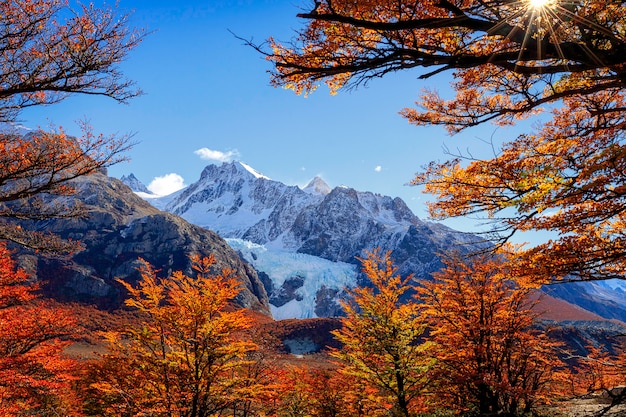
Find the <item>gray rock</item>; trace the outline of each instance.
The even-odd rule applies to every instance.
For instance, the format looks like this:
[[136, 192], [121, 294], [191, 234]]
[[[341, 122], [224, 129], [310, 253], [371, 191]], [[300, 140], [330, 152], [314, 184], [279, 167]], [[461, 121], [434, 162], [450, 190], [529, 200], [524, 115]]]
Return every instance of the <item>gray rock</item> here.
[[85, 250], [66, 257], [47, 257], [40, 254], [36, 267], [37, 277], [45, 282], [44, 290], [50, 295], [61, 300], [78, 301], [95, 304], [105, 308], [116, 308], [122, 305], [125, 295], [115, 278], [120, 278], [133, 283], [140, 277], [137, 271], [139, 258], [146, 259], [164, 277], [173, 272], [179, 270], [187, 274], [193, 274], [189, 258], [192, 253], [202, 256], [214, 255], [216, 260], [214, 272], [219, 274], [224, 269], [232, 269], [242, 282], [243, 288], [236, 301], [240, 306], [257, 310], [269, 315], [270, 311], [266, 291], [253, 268], [246, 263], [215, 233], [194, 225], [175, 215], [158, 210], [134, 194], [131, 189], [120, 181], [99, 173], [78, 180], [74, 183], [77, 189], [76, 197], [86, 205], [88, 215], [84, 218], [50, 220], [45, 223], [25, 223], [23, 227], [33, 227], [79, 241], [85, 246]]

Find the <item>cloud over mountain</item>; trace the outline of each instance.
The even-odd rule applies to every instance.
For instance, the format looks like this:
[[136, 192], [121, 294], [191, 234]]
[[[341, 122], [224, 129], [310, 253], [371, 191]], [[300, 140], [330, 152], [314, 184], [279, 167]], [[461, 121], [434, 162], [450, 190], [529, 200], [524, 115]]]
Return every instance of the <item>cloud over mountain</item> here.
[[239, 151], [235, 150], [224, 152], [218, 150], [214, 150], [204, 147], [193, 152], [197, 155], [202, 159], [220, 162], [229, 162], [236, 159], [240, 156]]

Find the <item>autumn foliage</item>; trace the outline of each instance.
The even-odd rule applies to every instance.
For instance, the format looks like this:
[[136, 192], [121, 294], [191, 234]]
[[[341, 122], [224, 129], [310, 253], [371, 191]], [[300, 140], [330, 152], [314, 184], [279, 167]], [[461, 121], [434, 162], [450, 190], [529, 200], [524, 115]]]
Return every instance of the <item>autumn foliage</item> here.
[[216, 275], [210, 271], [215, 261], [212, 256], [206, 258], [192, 257], [195, 277], [190, 277], [178, 271], [162, 280], [147, 262], [140, 269], [141, 279], [136, 287], [120, 280], [130, 295], [125, 305], [140, 311], [142, 319], [139, 326], [131, 326], [120, 332], [108, 332], [106, 336], [110, 352], [104, 358], [103, 379], [92, 386], [102, 393], [102, 412], [107, 415], [147, 413], [154, 416], [208, 417], [233, 407], [240, 395], [251, 388], [245, 379], [244, 367], [249, 365], [245, 357], [257, 347], [254, 343], [238, 338], [237, 333], [247, 328], [249, 323], [244, 310], [230, 308], [229, 304], [240, 291], [240, 284], [227, 269]]
[[552, 0], [539, 4], [528, 1], [363, 1], [325, 0], [313, 2], [310, 9], [297, 15], [306, 23], [290, 43], [269, 39], [268, 46], [252, 45], [273, 63], [272, 83], [306, 94], [325, 81], [333, 93], [397, 71], [420, 71], [423, 80], [444, 72], [450, 73], [453, 93], [449, 98], [432, 88], [424, 88], [414, 108], [406, 108], [400, 113], [415, 125], [441, 125], [451, 133], [489, 122], [503, 127], [544, 112], [544, 120], [523, 134], [493, 145], [494, 153], [489, 159], [477, 160], [470, 154], [452, 155], [449, 161], [431, 164], [414, 178], [413, 184], [423, 185], [437, 199], [430, 206], [431, 215], [436, 219], [479, 214], [493, 227], [497, 244], [503, 244], [519, 231], [548, 231], [553, 238], [525, 252], [526, 263], [539, 278], [593, 280], [625, 276], [624, 203], [624, 96], [626, 59], [625, 4], [607, 0], [586, 0], [575, 2]]
[[117, 66], [143, 38], [143, 32], [129, 28], [128, 15], [121, 15], [109, 7], [96, 7], [92, 4], [72, 8], [67, 1], [60, 0], [12, 0], [0, 2], [0, 122], [13, 122], [19, 112], [26, 107], [56, 103], [75, 93], [107, 96], [123, 102], [140, 93], [122, 74]]
[[585, 97], [577, 96], [563, 99], [563, 107], [552, 110], [553, 119], [536, 131], [518, 137], [515, 141], [505, 144], [497, 157], [489, 160], [464, 161], [461, 157], [442, 163], [432, 163], [414, 180], [414, 184], [424, 184], [426, 191], [438, 197], [436, 201], [430, 204], [430, 212], [436, 218], [442, 218], [484, 213], [491, 217], [495, 228], [505, 239], [520, 231], [536, 231], [553, 232], [555, 238], [526, 251], [525, 256], [528, 269], [532, 269], [538, 278], [545, 277], [591, 279], [621, 278], [626, 270], [623, 207], [625, 203], [624, 182], [625, 165], [623, 139], [625, 123], [624, 113], [616, 110], [624, 107], [624, 96], [616, 91], [606, 91]]
[[418, 411], [423, 403], [422, 397], [429, 383], [428, 373], [433, 362], [428, 352], [429, 344], [422, 339], [426, 324], [417, 309], [416, 303], [406, 299], [407, 292], [411, 287], [412, 276], [401, 278], [388, 253], [381, 255], [377, 250], [362, 260], [364, 272], [370, 280], [371, 286], [359, 287], [349, 290], [350, 300], [342, 304], [346, 312], [346, 318], [342, 320], [342, 328], [334, 332], [335, 337], [343, 344], [343, 348], [332, 354], [342, 361], [341, 372], [352, 377], [359, 382], [356, 386], [361, 394], [369, 391], [383, 409], [389, 408], [394, 415], [407, 417]]
[[50, 203], [50, 196], [64, 196], [72, 193], [71, 180], [91, 173], [123, 160], [122, 153], [130, 147], [129, 138], [95, 134], [87, 123], [81, 123], [83, 134], [80, 138], [68, 137], [61, 128], [47, 132], [34, 131], [25, 136], [14, 133], [11, 125], [25, 107], [57, 103], [73, 94], [102, 95], [124, 102], [140, 93], [118, 68], [119, 64], [144, 36], [143, 32], [130, 27], [127, 15], [119, 14], [115, 8], [90, 5], [72, 7], [69, 2], [61, 0], [14, 0], [0, 2], [0, 237], [34, 249], [60, 252], [80, 249], [76, 242], [63, 241], [47, 234], [22, 229], [13, 224], [12, 219], [40, 220], [56, 217], [69, 217], [85, 214], [75, 205], [67, 207]]
[[[290, 43], [269, 39], [270, 51], [259, 48], [275, 66], [272, 76], [273, 83], [303, 92], [311, 91], [323, 80], [333, 89], [352, 86], [400, 70], [422, 69], [421, 79], [446, 71], [456, 70], [458, 97], [452, 102], [433, 101], [432, 107], [441, 110], [439, 117], [449, 116], [455, 119], [462, 114], [466, 116], [462, 123], [471, 125], [507, 113], [523, 113], [536, 105], [561, 98], [569, 92], [585, 93], [623, 86], [624, 57], [617, 54], [624, 49], [625, 41], [622, 30], [624, 19], [622, 4], [604, 0], [587, 0], [576, 3], [553, 1], [537, 6], [528, 1], [417, 1], [413, 0], [371, 1], [324, 0], [312, 2], [309, 9], [298, 14], [306, 23]], [[533, 95], [524, 95], [522, 90], [532, 88]], [[485, 91], [487, 95], [475, 94]]]
[[538, 289], [533, 276], [515, 267], [515, 262], [504, 263], [489, 256], [481, 255], [468, 260], [455, 256], [447, 259], [446, 266], [431, 279], [420, 282], [419, 296], [422, 313], [427, 319], [431, 330], [429, 339], [433, 344], [432, 353], [437, 359], [438, 399], [455, 407], [457, 411], [491, 415], [499, 414], [516, 415], [531, 412], [536, 405], [549, 403], [563, 395], [562, 388], [567, 375], [560, 373], [566, 366], [559, 358], [563, 350], [562, 346], [549, 339], [543, 330], [536, 327], [540, 312], [536, 308], [538, 299], [534, 294]]
[[22, 269], [17, 268], [5, 244], [0, 244], [0, 416], [9, 416], [36, 415], [32, 413], [62, 413], [76, 413], [78, 402], [71, 389], [77, 367], [77, 362], [63, 354], [64, 349], [69, 343], [68, 336], [78, 336], [79, 328], [69, 309], [55, 306], [37, 296], [38, 287]]
[[18, 416], [36, 413], [64, 413], [69, 415], [206, 417], [218, 415], [249, 417], [339, 417], [414, 416], [424, 413], [523, 415], [572, 392], [570, 388], [612, 392], [611, 387], [623, 379], [623, 357], [610, 357], [599, 349], [579, 361], [580, 372], [572, 377], [559, 357], [567, 353], [537, 327], [536, 283], [513, 262], [503, 263], [486, 255], [468, 261], [452, 257], [445, 268], [429, 281], [400, 278], [388, 253], [373, 252], [361, 262], [371, 285], [351, 289], [341, 327], [333, 332], [342, 347], [332, 349], [326, 359], [290, 359], [270, 349], [259, 350], [255, 341], [267, 337], [252, 328], [251, 314], [231, 304], [241, 285], [229, 271], [213, 272], [214, 258], [193, 257], [193, 277], [176, 271], [163, 279], [144, 261], [137, 286], [120, 281], [129, 294], [127, 319], [116, 324], [117, 329], [101, 333], [106, 341], [106, 352], [77, 360], [64, 355], [65, 348], [78, 337], [76, 320], [68, 312], [36, 298], [37, 288], [10, 258], [2, 245], [0, 273], [0, 416]]
[[0, 133], [0, 239], [11, 241], [22, 246], [49, 252], [61, 252], [74, 251], [80, 248], [79, 242], [65, 241], [48, 233], [27, 229], [15, 223], [15, 219], [36, 221], [54, 218], [68, 218], [86, 215], [79, 201], [69, 202], [52, 198], [72, 195], [75, 190], [72, 180], [92, 173], [123, 160], [123, 154], [131, 145], [128, 137], [121, 137], [98, 135], [93, 132], [90, 126], [84, 123], [82, 137], [70, 137], [61, 130], [52, 133], [40, 131], [24, 136], [8, 133]]
[[[484, 235], [493, 240], [494, 259], [477, 258], [469, 263], [454, 260], [430, 283], [425, 283], [421, 291], [423, 312], [433, 328], [432, 353], [437, 357], [457, 410], [471, 410], [481, 413], [524, 411], [529, 405], [547, 400], [558, 377], [559, 362], [550, 359], [553, 346], [532, 328], [535, 313], [526, 303], [535, 286], [561, 280], [599, 280], [624, 277], [626, 270], [625, 208], [626, 156], [625, 148], [626, 10], [624, 3], [605, 0], [559, 1], [372, 1], [318, 0], [297, 15], [305, 22], [290, 42], [270, 38], [265, 46], [248, 43], [272, 62], [271, 83], [307, 95], [324, 82], [333, 94], [371, 81], [396, 71], [417, 71], [422, 80], [448, 72], [452, 94], [445, 96], [433, 88], [424, 88], [414, 107], [400, 111], [409, 122], [418, 126], [443, 126], [450, 135], [489, 122], [499, 127], [513, 126], [520, 120], [542, 115], [532, 127], [499, 143], [492, 141], [493, 154], [478, 160], [472, 152], [448, 153], [449, 161], [432, 162], [418, 172], [412, 182], [436, 198], [428, 207], [433, 219], [468, 216], [480, 217], [490, 227]], [[540, 232], [548, 238], [535, 245], [509, 250], [508, 242], [521, 232]], [[587, 363], [620, 365], [618, 357]], [[621, 366], [603, 367], [606, 376], [619, 370]], [[604, 388], [619, 381], [597, 379]]]
[[[79, 328], [70, 311], [38, 298], [38, 287], [14, 262], [5, 244], [0, 244], [0, 416], [65, 415], [208, 417], [219, 415], [294, 417], [412, 416], [425, 412], [521, 415], [560, 396], [568, 376], [557, 344], [537, 328], [536, 289], [552, 279], [601, 279], [624, 276], [626, 271], [625, 104], [626, 56], [625, 5], [608, 0], [550, 1], [539, 7], [525, 1], [372, 1], [319, 0], [299, 16], [307, 23], [290, 44], [269, 39], [269, 50], [252, 44], [275, 65], [271, 83], [307, 94], [324, 81], [333, 93], [399, 70], [423, 69], [422, 79], [450, 70], [454, 97], [444, 97], [432, 89], [424, 90], [415, 107], [400, 113], [415, 125], [442, 125], [452, 134], [489, 121], [504, 127], [548, 109], [546, 121], [504, 143], [491, 159], [478, 160], [462, 155], [425, 167], [413, 180], [438, 199], [430, 205], [431, 215], [438, 219], [484, 213], [499, 235], [494, 256], [451, 257], [443, 270], [417, 287], [411, 277], [400, 278], [388, 253], [373, 252], [361, 261], [370, 285], [348, 290], [342, 327], [333, 333], [340, 344], [324, 367], [289, 366], [258, 351], [247, 312], [232, 305], [241, 285], [229, 270], [214, 272], [214, 257], [193, 257], [193, 277], [179, 271], [162, 278], [144, 261], [137, 286], [120, 280], [129, 297], [125, 305], [138, 316], [119, 329], [103, 333], [108, 350], [96, 359], [76, 361], [63, 353]], [[144, 35], [128, 26], [128, 15], [118, 15], [113, 8], [85, 5], [74, 9], [64, 0], [15, 0], [0, 2], [0, 123], [13, 122], [25, 107], [56, 103], [73, 94], [103, 95], [124, 102], [140, 93], [117, 67]], [[62, 251], [80, 249], [80, 245], [16, 226], [11, 219], [38, 220], [83, 214], [79, 206], [50, 205], [50, 198], [73, 194], [71, 180], [118, 162], [129, 138], [103, 137], [85, 126], [81, 138], [70, 138], [61, 130], [19, 136], [3, 130], [0, 134], [0, 239], [40, 250]], [[580, 360], [577, 388], [608, 392], [624, 380], [624, 358], [597, 350]], [[528, 249], [510, 250], [506, 242], [518, 231], [552, 231], [553, 239]], [[623, 390], [613, 400], [624, 401]]]
[[618, 353], [609, 353], [601, 346], [590, 345], [586, 347], [588, 351], [586, 355], [571, 357], [577, 365], [572, 379], [573, 381], [573, 387], [578, 395], [588, 395], [589, 393], [600, 396], [605, 398], [604, 405], [602, 412], [609, 412], [612, 408], [626, 403], [626, 391], [624, 388], [626, 385], [626, 350], [622, 334], [621, 348]]

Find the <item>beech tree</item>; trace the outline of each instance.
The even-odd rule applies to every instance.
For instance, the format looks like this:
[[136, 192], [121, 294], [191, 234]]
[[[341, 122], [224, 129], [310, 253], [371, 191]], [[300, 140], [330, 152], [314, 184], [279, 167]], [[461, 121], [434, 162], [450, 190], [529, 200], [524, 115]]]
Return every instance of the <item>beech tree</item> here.
[[[423, 340], [422, 336], [426, 326], [421, 317], [415, 302], [400, 300], [411, 287], [412, 276], [400, 278], [388, 252], [382, 255], [376, 250], [362, 260], [363, 270], [369, 279], [371, 285], [348, 290], [350, 301], [341, 302], [347, 316], [342, 319], [342, 327], [332, 333], [344, 345], [341, 349], [333, 352], [333, 356], [343, 361], [341, 371], [377, 391], [376, 396], [381, 406], [391, 409], [392, 415], [409, 417], [422, 408], [424, 402], [422, 397], [429, 382], [428, 373], [433, 365], [428, 351], [429, 343]], [[363, 393], [367, 391], [358, 383], [353, 385]]]
[[235, 309], [228, 305], [240, 291], [240, 282], [227, 269], [217, 276], [210, 271], [215, 261], [213, 256], [202, 258], [194, 256], [192, 261], [196, 276], [191, 278], [178, 271], [165, 279], [159, 279], [151, 266], [145, 262], [140, 270], [142, 277], [136, 288], [120, 280], [131, 296], [125, 303], [140, 313], [141, 323], [119, 332], [107, 332], [106, 337], [110, 352], [104, 358], [106, 366], [100, 382], [93, 383], [93, 387], [102, 393], [101, 412], [105, 415], [142, 415], [190, 417], [209, 417], [230, 409], [239, 404], [238, 394], [252, 391], [248, 380], [238, 382], [239, 376], [245, 377], [246, 373], [237, 371], [247, 364], [246, 355], [257, 347], [253, 343], [238, 338], [237, 333], [249, 326], [249, 321], [243, 309]]
[[140, 93], [120, 72], [118, 65], [141, 40], [143, 33], [130, 27], [127, 15], [117, 13], [110, 7], [81, 6], [77, 9], [71, 8], [68, 2], [61, 0], [13, 0], [0, 2], [0, 238], [39, 250], [62, 251], [79, 249], [76, 242], [65, 242], [46, 234], [26, 230], [17, 226], [11, 219], [43, 220], [48, 218], [69, 217], [83, 214], [76, 202], [70, 206], [50, 203], [50, 196], [64, 196], [72, 194], [73, 188], [67, 183], [77, 177], [89, 174], [123, 159], [122, 154], [131, 145], [129, 136], [122, 137], [98, 135], [84, 122], [81, 126], [84, 134], [79, 138], [70, 138], [60, 129], [48, 132], [36, 131], [24, 136], [16, 134], [9, 126], [25, 107], [57, 103], [73, 94], [102, 95], [124, 102]]
[[[275, 370], [274, 376], [273, 397], [265, 399], [265, 407], [260, 415], [283, 417], [372, 417], [385, 415], [387, 411], [380, 403], [372, 389], [368, 390], [356, 379], [331, 367], [318, 368], [319, 364], [308, 364], [301, 366], [287, 365]], [[373, 396], [368, 404], [368, 394]]]
[[132, 48], [142, 40], [143, 33], [129, 27], [129, 14], [120, 14], [110, 7], [97, 7], [92, 4], [72, 8], [66, 0], [11, 0], [0, 2], [0, 122], [13, 122], [23, 108], [56, 103], [75, 93], [107, 96], [124, 103], [141, 92], [134, 87], [132, 80], [125, 79], [118, 66]]
[[438, 219], [482, 213], [491, 223], [501, 245], [518, 231], [550, 231], [556, 237], [526, 252], [527, 265], [539, 275], [557, 278], [600, 279], [623, 277], [625, 271], [624, 202], [624, 98], [626, 51], [626, 12], [623, 3], [606, 0], [584, 0], [576, 2], [558, 0], [484, 1], [437, 0], [429, 1], [370, 1], [318, 0], [299, 16], [307, 22], [291, 42], [282, 43], [270, 38], [268, 45], [252, 45], [273, 62], [272, 83], [303, 93], [311, 92], [324, 81], [334, 93], [342, 88], [350, 88], [395, 71], [421, 68], [420, 79], [449, 71], [456, 96], [447, 98], [432, 89], [425, 89], [415, 108], [406, 108], [400, 113], [415, 125], [444, 125], [451, 134], [487, 122], [506, 126], [544, 111], [552, 118], [502, 145], [490, 160], [476, 160], [461, 154], [444, 163], [432, 163], [413, 180], [438, 199], [430, 205], [431, 216]]
[[96, 135], [88, 125], [84, 123], [82, 136], [78, 138], [68, 136], [61, 130], [57, 132], [46, 132], [40, 131], [24, 136], [8, 133], [0, 133], [0, 239], [13, 242], [22, 246], [49, 252], [65, 252], [80, 249], [79, 242], [62, 240], [56, 236], [41, 231], [24, 228], [14, 220], [28, 220], [37, 221], [55, 218], [67, 218], [80, 216], [86, 214], [80, 202], [63, 200], [57, 197], [70, 196], [76, 191], [70, 181], [78, 177], [88, 175], [124, 159], [123, 153], [131, 146], [128, 137]]
[[76, 335], [79, 328], [69, 309], [56, 306], [49, 302], [39, 299], [37, 295], [38, 285], [32, 282], [29, 277], [23, 270], [18, 268], [5, 244], [0, 243], [0, 416], [52, 415], [71, 414], [76, 415], [78, 403], [72, 393], [73, 372], [77, 366], [76, 361], [64, 355], [64, 350], [70, 342], [67, 338]]
[[536, 307], [539, 299], [536, 293], [538, 287], [533, 277], [519, 269], [514, 262], [503, 263], [489, 255], [482, 254], [468, 261], [456, 256], [446, 259], [446, 266], [430, 280], [421, 280], [418, 294], [423, 315], [428, 318], [433, 353], [437, 360], [436, 370], [440, 400], [460, 412], [477, 413], [481, 415], [524, 415], [533, 411], [535, 406], [548, 403], [558, 398], [567, 379], [562, 373], [565, 366], [558, 356], [560, 346], [535, 326], [540, 313]]
[[595, 415], [607, 415], [613, 408], [626, 405], [626, 392], [624, 388], [626, 381], [626, 347], [622, 335], [618, 335], [617, 346], [617, 351], [612, 354], [605, 347], [591, 344], [585, 347], [586, 355], [582, 356], [572, 356], [568, 358], [575, 364], [574, 368], [575, 372], [572, 376], [572, 384], [574, 392], [579, 396], [591, 395], [602, 396], [605, 400], [602, 409]]

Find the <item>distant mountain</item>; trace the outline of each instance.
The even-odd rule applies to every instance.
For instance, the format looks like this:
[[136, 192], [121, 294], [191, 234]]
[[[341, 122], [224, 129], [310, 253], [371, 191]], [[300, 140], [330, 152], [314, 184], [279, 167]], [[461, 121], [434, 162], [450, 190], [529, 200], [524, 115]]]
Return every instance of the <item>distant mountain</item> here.
[[115, 278], [120, 278], [133, 282], [138, 279], [138, 259], [142, 258], [151, 263], [161, 277], [177, 269], [192, 274], [189, 255], [196, 254], [203, 256], [214, 255], [216, 259], [216, 273], [225, 268], [234, 270], [243, 283], [243, 289], [236, 301], [239, 305], [251, 308], [270, 315], [267, 293], [255, 270], [241, 259], [238, 255], [223, 239], [213, 232], [189, 223], [180, 217], [160, 211], [140, 198], [119, 180], [108, 177], [103, 172], [74, 180], [77, 193], [74, 197], [85, 205], [88, 215], [83, 218], [48, 220], [44, 222], [22, 222], [23, 227], [43, 230], [82, 242], [86, 249], [67, 257], [48, 257], [23, 250], [18, 253], [20, 262], [45, 283], [44, 290], [47, 294], [63, 301], [80, 301], [98, 305], [104, 308], [116, 308], [121, 306], [125, 295]]
[[127, 176], [121, 176], [120, 181], [129, 187], [133, 191], [138, 193], [153, 194], [139, 179], [137, 179], [133, 173], [132, 173]]
[[[297, 318], [333, 316], [342, 313], [337, 301], [344, 295], [344, 289], [363, 283], [357, 258], [376, 247], [390, 251], [402, 275], [412, 273], [418, 278], [427, 278], [442, 266], [439, 254], [449, 250], [468, 251], [484, 244], [475, 236], [459, 232], [437, 223], [423, 221], [413, 214], [403, 200], [345, 187], [331, 188], [318, 176], [305, 187], [290, 186], [272, 180], [245, 164], [237, 162], [206, 166], [197, 182], [172, 195], [150, 200], [156, 206], [178, 215], [192, 223], [215, 231], [227, 240], [257, 271], [267, 290], [273, 314], [277, 318]], [[619, 287], [607, 288], [600, 284], [555, 285], [546, 289], [555, 299], [550, 305], [558, 310], [574, 312], [570, 315], [589, 318], [594, 315], [626, 321], [626, 297]], [[553, 310], [552, 314], [565, 320], [564, 316]]]
[[469, 245], [478, 244], [479, 239], [435, 223], [425, 222], [416, 217], [402, 200], [346, 187], [331, 188], [318, 176], [302, 189], [272, 180], [245, 164], [237, 161], [220, 165], [209, 165], [204, 169], [198, 181], [173, 195], [150, 202], [197, 225], [213, 230], [228, 240], [258, 271], [266, 286], [274, 314], [277, 318], [331, 316], [341, 312], [336, 300], [342, 296], [345, 287], [357, 285], [360, 275], [358, 258], [375, 248], [390, 250], [401, 274], [413, 273], [418, 277], [427, 277], [442, 266], [438, 253], [448, 249], [468, 250]]
[[626, 282], [617, 279], [613, 280], [590, 282], [572, 282], [560, 284], [555, 284], [545, 287], [543, 291], [552, 296], [561, 299], [595, 313], [607, 319], [616, 319], [626, 322]]
[[377, 247], [390, 251], [402, 271], [419, 274], [432, 272], [440, 266], [438, 252], [443, 249], [462, 248], [479, 240], [474, 236], [455, 231], [439, 224], [421, 221], [400, 198], [394, 198], [344, 187], [331, 188], [320, 178], [315, 178], [305, 189], [286, 185], [263, 176], [242, 163], [234, 162], [221, 165], [209, 165], [203, 171], [199, 180], [171, 198], [164, 209], [181, 216], [192, 223], [214, 230], [223, 237], [244, 239], [270, 248], [311, 255], [334, 261], [358, 264], [356, 257]]
[[303, 189], [304, 191], [309, 193], [316, 194], [325, 195], [330, 193], [331, 189], [325, 181], [319, 176], [315, 176]]

